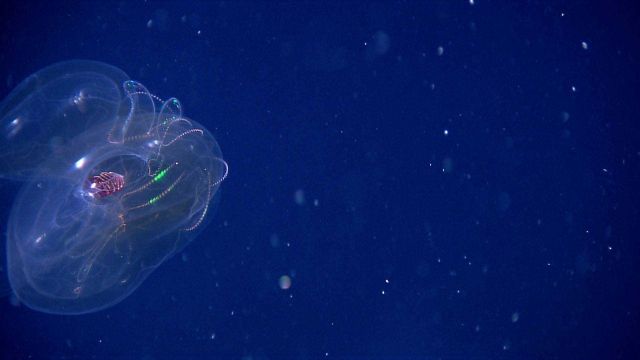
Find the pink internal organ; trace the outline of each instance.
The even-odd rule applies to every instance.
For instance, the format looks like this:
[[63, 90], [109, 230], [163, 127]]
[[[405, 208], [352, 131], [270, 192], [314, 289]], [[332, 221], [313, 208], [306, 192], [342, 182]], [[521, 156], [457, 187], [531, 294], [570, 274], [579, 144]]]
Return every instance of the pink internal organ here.
[[119, 191], [123, 189], [124, 185], [124, 177], [118, 173], [112, 172], [101, 172], [100, 174], [93, 177], [89, 179], [90, 183], [90, 191], [92, 195], [96, 198], [102, 198], [110, 195]]

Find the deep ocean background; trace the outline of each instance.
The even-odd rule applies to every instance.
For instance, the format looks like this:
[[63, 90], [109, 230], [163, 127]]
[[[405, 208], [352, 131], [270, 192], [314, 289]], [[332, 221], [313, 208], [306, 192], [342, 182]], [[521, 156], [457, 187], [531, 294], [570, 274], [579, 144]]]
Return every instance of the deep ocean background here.
[[[110, 309], [82, 316], [55, 316], [32, 311], [7, 294], [0, 299], [0, 357], [4, 359], [171, 359], [196, 358], [268, 359], [369, 358], [459, 359], [633, 359], [640, 350], [640, 264], [639, 219], [640, 111], [640, 14], [632, 1], [442, 1], [330, 2], [161, 2], [121, 1], [47, 2], [1, 1], [0, 6], [0, 98], [4, 98], [23, 78], [50, 64], [67, 59], [95, 59], [118, 67], [162, 98], [179, 97], [187, 115], [208, 127], [219, 143], [230, 168], [215, 215], [207, 229], [182, 252], [159, 267], [132, 295]], [[2, 234], [19, 183], [0, 181]], [[284, 275], [291, 279], [291, 287], [280, 286]]]

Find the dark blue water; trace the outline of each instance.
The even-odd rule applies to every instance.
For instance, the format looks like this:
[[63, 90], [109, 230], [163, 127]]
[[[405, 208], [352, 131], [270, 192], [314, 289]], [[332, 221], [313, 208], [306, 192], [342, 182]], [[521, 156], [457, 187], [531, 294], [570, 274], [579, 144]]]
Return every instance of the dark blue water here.
[[[29, 309], [9, 294], [0, 299], [0, 350], [2, 358], [135, 359], [232, 358], [236, 359], [401, 358], [428, 359], [631, 359], [638, 353], [639, 309], [638, 240], [640, 157], [638, 14], [633, 2], [577, 1], [514, 3], [479, 0], [423, 2], [418, 1], [321, 3], [311, 2], [81, 2], [69, 4], [4, 1], [0, 6], [0, 94], [3, 99], [23, 78], [50, 64], [68, 59], [93, 59], [117, 66], [162, 98], [179, 97], [187, 115], [206, 126], [216, 138], [231, 169], [210, 225], [183, 251], [159, 267], [131, 296], [109, 309], [81, 316], [48, 315]], [[19, 183], [2, 180], [0, 187], [2, 233]]]

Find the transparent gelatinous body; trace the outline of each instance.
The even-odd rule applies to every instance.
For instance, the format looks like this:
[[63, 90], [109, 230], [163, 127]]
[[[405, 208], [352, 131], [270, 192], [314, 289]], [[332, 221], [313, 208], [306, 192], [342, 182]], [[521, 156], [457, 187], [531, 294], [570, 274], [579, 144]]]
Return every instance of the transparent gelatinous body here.
[[0, 177], [25, 181], [12, 206], [8, 224], [7, 245], [8, 274], [12, 288], [21, 302], [34, 309], [50, 313], [77, 314], [92, 312], [115, 304], [130, 294], [157, 266], [183, 248], [205, 225], [210, 213], [210, 204], [228, 170], [216, 140], [202, 125], [183, 116], [180, 102], [174, 98], [164, 101], [149, 93], [143, 85], [129, 79], [121, 70], [103, 63], [87, 61], [72, 61], [52, 65], [27, 78], [0, 104]]

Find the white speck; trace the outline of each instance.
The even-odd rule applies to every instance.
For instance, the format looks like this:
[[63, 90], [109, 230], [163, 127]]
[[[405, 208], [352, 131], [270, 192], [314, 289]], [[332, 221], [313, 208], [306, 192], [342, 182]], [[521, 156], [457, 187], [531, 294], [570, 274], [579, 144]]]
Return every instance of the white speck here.
[[202, 30], [198, 30], [197, 33], [197, 35], [201, 35], [202, 32], [200, 31]]
[[381, 292], [382, 295], [385, 295], [385, 291], [383, 289]]
[[576, 92], [576, 87], [575, 86], [571, 86], [571, 88], [572, 92]]
[[389, 279], [385, 279], [385, 283], [388, 284], [389, 284]]
[[80, 90], [79, 92], [70, 99], [70, 102], [79, 107], [83, 105], [84, 101], [86, 100], [86, 96], [83, 90]]
[[213, 340], [216, 338], [216, 334], [214, 333], [213, 332], [210, 336], [210, 339]]
[[75, 165], [76, 169], [82, 169], [86, 162], [86, 157], [83, 157], [81, 158], [75, 162]]
[[46, 234], [43, 234], [39, 236], [35, 239], [34, 243], [35, 242], [37, 244], [38, 244], [44, 239], [45, 235]]
[[290, 288], [291, 286], [291, 279], [290, 277], [286, 275], [282, 275], [279, 279], [279, 286], [282, 290], [286, 290]]
[[453, 170], [454, 164], [453, 159], [449, 158], [451, 157], [447, 157], [442, 160], [442, 169], [443, 173], [451, 173]]
[[443, 46], [438, 46], [437, 50], [437, 54], [438, 56], [442, 56], [444, 52], [444, 50]]
[[581, 44], [582, 49], [587, 50], [588, 50], [589, 46], [588, 47], [588, 42], [587, 44], [584, 40]]
[[146, 23], [147, 28], [151, 28], [153, 25], [153, 20], [149, 19], [151, 20], [148, 20], [147, 25]]
[[443, 132], [443, 133], [446, 137], [449, 133], [447, 129], [446, 128]]
[[313, 203], [315, 207], [318, 207], [319, 205], [319, 201], [318, 199], [314, 199], [314, 203]]
[[475, 3], [475, 1], [473, 0], [469, 0], [469, 3], [472, 7]]
[[7, 128], [9, 129], [7, 137], [9, 139], [13, 138], [13, 137], [19, 133], [22, 128], [22, 118], [18, 117], [13, 120], [12, 120]]

